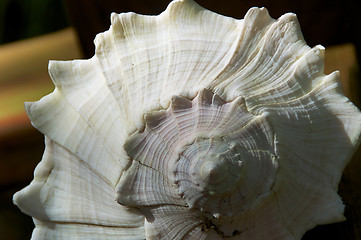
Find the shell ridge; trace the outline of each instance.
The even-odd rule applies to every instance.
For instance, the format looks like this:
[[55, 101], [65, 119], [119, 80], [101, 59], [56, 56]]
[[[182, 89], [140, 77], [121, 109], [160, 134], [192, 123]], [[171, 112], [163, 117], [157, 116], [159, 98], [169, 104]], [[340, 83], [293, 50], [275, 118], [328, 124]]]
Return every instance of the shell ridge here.
[[[129, 50], [128, 48], [122, 48], [123, 52], [120, 52], [119, 46], [123, 44], [128, 45], [126, 40], [129, 38], [130, 31], [127, 30], [127, 22], [129, 22], [137, 16], [137, 14], [133, 13], [131, 14], [113, 14], [112, 19], [115, 24], [110, 27], [109, 31], [97, 35], [96, 50], [97, 61], [101, 67], [101, 71], [106, 81], [106, 83], [109, 89], [117, 103], [120, 109], [124, 109], [122, 112], [125, 118], [123, 124], [128, 134], [142, 128], [142, 126], [136, 124], [132, 119], [134, 114], [132, 110], [135, 110], [132, 108], [128, 108], [130, 95], [128, 93], [130, 89], [129, 82], [125, 76], [125, 66], [129, 66], [130, 62], [124, 62], [124, 56], [126, 56]], [[119, 64], [118, 68], [110, 68], [106, 66], [112, 66], [112, 62], [120, 63]], [[107, 41], [109, 46], [103, 46]], [[129, 49], [136, 49], [133, 46]], [[111, 52], [113, 54], [107, 54]]]
[[[250, 55], [251, 56], [254, 54], [248, 52], [240, 54], [239, 52], [240, 50], [251, 49], [246, 51], [257, 51], [259, 45], [261, 45], [262, 39], [254, 48], [250, 48], [243, 46], [246, 44], [252, 44], [252, 39], [249, 43], [246, 36], [249, 30], [247, 28], [252, 28], [252, 25], [250, 26], [247, 25], [251, 20], [245, 17], [244, 19], [238, 21], [239, 29], [240, 31], [237, 38], [234, 42], [231, 52], [232, 54], [229, 59], [227, 64], [225, 66], [217, 75], [214, 79], [220, 79], [217, 81], [225, 81], [215, 88], [218, 90], [224, 88], [225, 90], [230, 83], [235, 80], [231, 78], [236, 79], [236, 74], [242, 71], [243, 68], [249, 64], [247, 64]], [[261, 11], [257, 8], [252, 8], [247, 12], [246, 17], [249, 12], [250, 16], [256, 14], [257, 18], [259, 14], [261, 19], [263, 17], [264, 25], [261, 31], [267, 31], [264, 28], [268, 29], [274, 20], [269, 16], [267, 11]], [[264, 19], [264, 15], [267, 15], [267, 19]], [[227, 101], [234, 99], [227, 98]], [[224, 93], [219, 96], [224, 97]], [[260, 38], [263, 39], [264, 35]], [[229, 66], [233, 66], [230, 69]]]
[[[86, 70], [91, 69], [90, 72], [95, 71], [94, 75], [99, 74], [98, 68], [93, 66], [92, 62], [80, 60], [79, 61], [72, 62], [70, 72], [74, 75], [73, 78], [77, 80], [70, 85], [74, 88], [74, 85], [78, 84], [80, 86], [76, 88], [76, 91], [71, 90], [66, 86], [63, 87], [61, 82], [58, 81], [65, 79], [63, 77], [59, 77], [56, 75], [52, 76], [59, 92], [70, 105], [79, 112], [85, 122], [87, 122], [90, 128], [91, 128], [108, 143], [109, 147], [108, 151], [118, 155], [119, 156], [114, 156], [115, 159], [119, 159], [122, 153], [117, 151], [117, 148], [108, 142], [106, 135], [109, 135], [109, 131], [103, 133], [101, 132], [105, 129], [101, 127], [105, 124], [100, 124], [100, 127], [97, 120], [96, 122], [92, 113], [96, 111], [100, 113], [106, 116], [106, 114], [100, 110], [98, 111], [99, 107], [98, 102], [103, 101], [111, 101], [106, 104], [109, 106], [112, 104], [111, 100], [116, 101], [113, 97], [105, 86], [97, 86], [101, 84], [95, 82], [96, 86], [99, 90], [93, 95], [87, 92], [83, 93], [79, 93], [78, 89], [82, 89], [81, 86], [85, 85], [85, 82], [83, 83], [82, 79], [78, 77], [77, 73], [83, 70], [85, 64]], [[91, 104], [95, 109], [91, 112], [84, 108], [85, 103], [92, 101], [95, 96], [97, 96], [96, 102]], [[119, 135], [121, 134], [123, 129], [119, 126], [112, 124], [112, 129], [116, 131], [118, 136], [112, 139], [119, 139]], [[57, 70], [59, 68], [64, 72], [62, 65], [59, 67], [49, 64], [49, 69], [53, 69]], [[83, 96], [87, 95], [84, 99], [78, 100], [79, 96]], [[88, 86], [95, 83], [91, 82], [86, 81]], [[120, 110], [118, 104], [116, 104], [113, 106]], [[100, 96], [98, 96], [100, 91], [105, 92]], [[125, 133], [122, 133], [124, 137], [120, 137], [120, 139], [125, 138]], [[105, 121], [108, 117], [100, 120]], [[77, 101], [72, 100], [76, 97]], [[77, 65], [77, 70], [75, 69], [75, 65]], [[116, 119], [120, 119], [119, 115]], [[78, 101], [83, 101], [81, 103]], [[112, 111], [114, 116], [114, 111]], [[106, 148], [108, 145], [105, 145]], [[114, 121], [115, 123], [118, 121]], [[94, 58], [90, 59], [93, 60]]]
[[[251, 62], [256, 63], [258, 62], [257, 57], [262, 60], [263, 56], [261, 54], [270, 43], [274, 41], [274, 40], [269, 41], [268, 38], [273, 39], [272, 37], [276, 32], [280, 32], [278, 29], [284, 25], [289, 26], [287, 25], [295, 26], [294, 21], [289, 21], [288, 22], [289, 18], [280, 18], [277, 20], [272, 19], [272, 21], [264, 31], [261, 39], [260, 37], [258, 44], [253, 48], [252, 53], [249, 53], [247, 59], [253, 59], [251, 60], [247, 60], [243, 65], [243, 66], [233, 65], [239, 69], [235, 72], [233, 72], [233, 75], [227, 77], [228, 79], [223, 83], [228, 85], [223, 87], [237, 90], [237, 92], [230, 94], [236, 96], [239, 94], [246, 96], [254, 90], [242, 92], [238, 92], [240, 88], [245, 86], [241, 85], [237, 86], [232, 86], [234, 82], [237, 82], [237, 79], [241, 78], [245, 79], [246, 78], [257, 79], [262, 79], [265, 77], [254, 75], [253, 68], [257, 70], [258, 64], [257, 64], [252, 68], [249, 67]], [[302, 45], [299, 47], [306, 46], [302, 35], [297, 35], [296, 39], [300, 39]], [[242, 70], [247, 67], [248, 69], [248, 73]], [[250, 80], [250, 85], [256, 86], [256, 83], [253, 84]], [[290, 67], [284, 68], [286, 71]], [[286, 50], [282, 49], [282, 53]], [[256, 56], [252, 55], [256, 52]], [[267, 85], [267, 83], [263, 83], [263, 85]], [[269, 69], [267, 68], [261, 68], [264, 69]]]
[[[214, 101], [217, 97], [210, 90], [204, 89], [206, 90], [199, 91], [196, 97], [192, 99], [193, 104], [191, 105], [187, 99], [183, 97], [173, 97], [173, 101], [174, 106], [170, 106], [166, 111], [167, 111], [175, 115], [175, 124], [179, 125], [184, 111], [194, 111], [189, 107], [194, 108], [200, 107], [204, 109], [213, 107], [220, 108], [225, 105], [233, 106], [244, 109], [242, 111], [246, 111], [246, 106], [241, 103], [245, 104], [245, 100], [240, 97], [234, 102], [229, 103], [220, 100]], [[186, 149], [194, 144], [199, 144], [203, 141], [209, 141], [207, 140], [210, 136], [212, 143], [215, 138], [211, 132], [203, 137], [202, 131], [205, 131], [202, 126], [195, 130], [195, 134], [192, 134], [189, 129], [179, 131], [189, 132], [189, 134], [184, 134], [182, 138], [190, 138], [186, 141], [181, 140], [182, 142], [183, 150], [181, 150], [180, 155]], [[201, 206], [208, 202], [202, 199], [202, 195], [198, 195], [198, 197], [193, 197], [188, 200], [188, 204], [190, 208]], [[263, 161], [269, 161], [269, 164], [274, 164], [274, 158], [272, 152], [268, 151], [265, 155], [256, 154], [259, 158], [264, 159]], [[247, 113], [249, 115], [247, 123], [242, 123], [243, 128], [248, 128], [247, 124], [252, 125], [254, 124], [253, 121], [258, 122], [260, 121], [256, 119], [265, 119], [266, 114], [259, 116], [254, 120], [250, 117], [253, 114]], [[186, 176], [179, 175], [179, 177], [175, 177], [175, 182], [179, 188], [179, 193], [181, 196], [185, 193], [188, 197], [188, 193], [181, 189], [184, 189], [183, 185], [179, 185], [179, 181], [183, 179]], [[221, 203], [223, 199], [229, 199], [228, 201], [236, 202], [229, 197], [219, 195], [221, 196], [217, 197], [211, 205], [214, 206]], [[174, 164], [179, 165], [180, 169], [185, 172], [179, 174], [186, 174], [188, 168], [182, 169], [185, 168], [181, 165], [179, 158]], [[208, 115], [204, 116], [209, 119], [213, 119], [217, 114], [217, 110]], [[185, 106], [184, 110], [181, 110], [181, 108], [175, 108], [181, 115], [176, 112], [172, 112], [175, 105], [180, 106]], [[267, 188], [260, 188], [261, 196], [272, 184], [272, 180]], [[207, 154], [211, 153], [211, 148], [212, 144], [207, 147]], [[187, 185], [194, 185], [193, 181], [191, 181], [184, 179], [184, 181], [188, 181]], [[186, 101], [186, 105], [181, 103], [177, 105], [177, 101]], [[192, 118], [196, 119], [201, 118], [197, 115], [193, 115]], [[146, 130], [142, 133], [146, 133], [148, 132], [147, 128], [149, 127], [146, 123]], [[272, 137], [270, 145], [274, 144], [273, 143], [274, 139]], [[235, 144], [231, 142], [227, 145], [232, 146]], [[177, 168], [172, 172], [177, 173]], [[187, 160], [188, 164], [193, 164], [188, 160]], [[147, 158], [149, 157], [144, 156], [143, 159]], [[225, 156], [229, 155], [225, 152]], [[172, 176], [168, 179], [172, 180]], [[252, 154], [255, 155], [255, 150]], [[151, 128], [149, 132], [153, 131]], [[226, 207], [223, 211], [224, 211], [228, 208]], [[163, 121], [167, 121], [164, 118]], [[249, 123], [250, 120], [253, 123]], [[232, 175], [236, 177], [238, 175]], [[239, 146], [238, 149], [239, 152]]]
[[[228, 17], [224, 18], [224, 16], [209, 11], [205, 9], [203, 15], [210, 15], [202, 17], [204, 18], [208, 17], [213, 19], [208, 19], [208, 21], [212, 21], [214, 18], [214, 27], [210, 29], [210, 35], [207, 41], [211, 41], [210, 39], [217, 39], [218, 46], [211, 46], [214, 49], [206, 49], [206, 51], [211, 52], [215, 49], [225, 48], [226, 42], [229, 50], [221, 52], [217, 54], [217, 58], [211, 57], [213, 62], [217, 63], [217, 65], [213, 67], [210, 66], [205, 69], [199, 77], [199, 82], [203, 83], [201, 89], [209, 86], [216, 85], [215, 79], [218, 79], [212, 75], [217, 75], [225, 68], [234, 54], [236, 48], [239, 43], [240, 34], [237, 34], [239, 27], [239, 21]], [[219, 31], [225, 24], [226, 19], [228, 27], [225, 33]], [[223, 35], [223, 37], [218, 41], [219, 35]], [[204, 61], [207, 61], [207, 57], [208, 56], [204, 57]], [[202, 24], [208, 24], [206, 22]], [[223, 19], [219, 19], [222, 17]], [[219, 45], [222, 44], [223, 46]]]
[[[110, 148], [109, 149], [107, 145], [105, 145], [103, 141], [100, 140], [96, 142], [100, 142], [102, 144], [103, 148], [107, 150], [112, 157], [113, 162], [115, 162], [121, 165], [125, 164], [119, 161], [121, 156], [118, 156], [114, 155]], [[80, 114], [80, 118], [87, 124], [88, 128], [92, 130], [95, 134], [96, 133], [98, 132], [96, 127], [94, 126], [81, 115]], [[63, 145], [62, 146], [66, 147], [66, 149], [73, 153], [83, 160], [85, 162], [86, 162], [85, 157], [80, 155], [71, 148], [69, 146], [67, 147]], [[62, 95], [65, 102], [75, 110], [77, 109], [69, 102], [66, 99], [60, 91], [58, 93]], [[58, 140], [54, 139], [49, 136], [51, 139], [59, 144], [61, 144]], [[49, 132], [48, 135], [50, 135]], [[118, 160], [118, 161], [116, 160], [117, 158]], [[101, 134], [100, 135], [101, 137]]]
[[[70, 163], [75, 165], [79, 164], [86, 168], [82, 160], [57, 143], [46, 137], [46, 150], [40, 165], [38, 165], [33, 182], [25, 189], [20, 192], [21, 195], [18, 194], [14, 196], [14, 202], [18, 205], [23, 206], [22, 210], [32, 215], [34, 219], [40, 220], [44, 222], [64, 223], [69, 224], [75, 223], [79, 224], [94, 225], [98, 226], [103, 225], [118, 227], [123, 227], [117, 223], [107, 222], [109, 223], [99, 224], [96, 216], [91, 216], [91, 219], [81, 218], [75, 213], [69, 215], [65, 212], [57, 213], [61, 209], [57, 209], [56, 204], [57, 198], [62, 199], [63, 197], [62, 191], [69, 192], [68, 188], [59, 187], [56, 178], [63, 178], [59, 175], [66, 167], [66, 165], [60, 163], [61, 158], [57, 157], [53, 157], [52, 152], [55, 151], [59, 151], [63, 153], [72, 155], [77, 160]], [[114, 187], [109, 181], [105, 180], [103, 175], [96, 171], [92, 171], [95, 175], [103, 180], [103, 183], [109, 187], [108, 194], [111, 199]], [[28, 207], [23, 202], [25, 198], [36, 194], [37, 196], [36, 201], [40, 201], [38, 205], [35, 209], [30, 203]], [[103, 207], [105, 211], [104, 207], [109, 209], [115, 207], [121, 210], [120, 206], [112, 204], [112, 207], [108, 206], [106, 202]], [[45, 188], [50, 188], [53, 190], [46, 195], [43, 193]], [[78, 200], [74, 199], [72, 203], [79, 204]], [[47, 172], [43, 172], [44, 167], [47, 168]], [[129, 224], [133, 224], [129, 222], [124, 224]], [[37, 195], [36, 192], [40, 192]]]
[[[309, 91], [304, 93], [305, 94], [296, 98], [290, 99], [281, 103], [274, 102], [258, 104], [258, 105], [251, 105], [250, 110], [252, 112], [257, 112], [257, 114], [261, 114], [266, 112], [268, 111], [267, 109], [271, 107], [276, 107], [283, 108], [286, 106], [290, 106], [294, 105], [298, 102], [302, 102], [315, 95], [319, 92], [327, 91], [328, 87], [329, 88], [335, 89], [335, 93], [338, 92], [336, 95], [341, 95], [339, 94], [342, 88], [338, 81], [339, 76], [338, 75], [337, 77], [335, 72], [332, 73], [328, 75], [324, 75], [319, 76], [317, 82], [316, 80], [316, 85], [309, 89]], [[258, 108], [260, 104], [263, 108]], [[250, 102], [250, 99], [248, 99], [248, 102]], [[311, 103], [313, 102], [309, 102], [309, 104]]]
[[[154, 208], [150, 210], [152, 215], [155, 215], [154, 219], [156, 219], [152, 223], [148, 222], [148, 227], [151, 227], [157, 229], [157, 235], [155, 239], [159, 239], [164, 240], [169, 239], [173, 239], [177, 238], [182, 239], [186, 233], [195, 226], [199, 225], [200, 221], [196, 217], [194, 213], [183, 210], [183, 207], [172, 206], [168, 209], [163, 208], [165, 207], [159, 206], [161, 207]], [[162, 225], [172, 223], [172, 221], [176, 221], [176, 223], [173, 223], [169, 231], [159, 231]], [[174, 212], [177, 212], [180, 211], [184, 213], [184, 218], [180, 219], [175, 218]], [[184, 229], [186, 229], [185, 233], [182, 233]], [[193, 222], [192, 220], [197, 220]]]
[[[265, 107], [270, 106], [274, 106], [279, 105], [281, 109], [281, 107], [288, 104], [296, 102], [300, 100], [311, 96], [319, 87], [319, 86], [323, 84], [324, 80], [323, 79], [328, 76], [320, 72], [316, 72], [315, 79], [314, 81], [308, 81], [307, 84], [303, 83], [300, 85], [298, 79], [297, 81], [295, 77], [297, 72], [298, 67], [303, 63], [304, 59], [309, 57], [309, 55], [312, 55], [313, 49], [310, 49], [307, 53], [302, 55], [301, 57], [297, 59], [292, 68], [292, 72], [289, 76], [289, 83], [293, 79], [298, 85], [302, 86], [298, 91], [303, 91], [292, 98], [288, 99], [284, 99], [283, 102], [275, 101], [276, 100], [267, 102], [263, 101], [262, 102], [262, 98], [257, 94], [249, 96], [248, 97], [247, 101], [250, 106], [250, 111], [257, 114], [260, 110], [262, 112]], [[257, 98], [261, 100], [256, 100]], [[321, 61], [322, 59], [317, 60]], [[260, 107], [261, 105], [261, 109], [259, 109]]]
[[[250, 97], [261, 95], [262, 93], [254, 91], [254, 88], [257, 86], [254, 79], [261, 79], [265, 77], [261, 75], [255, 74], [250, 69], [248, 72], [244, 72], [240, 73], [242, 77], [237, 77], [237, 79], [242, 78], [249, 81], [244, 82], [246, 86], [242, 85], [236, 86], [232, 86], [233, 84], [226, 87], [234, 89], [233, 95], [241, 94], [246, 98], [248, 103]], [[284, 77], [286, 83], [294, 78], [293, 72], [297, 70], [293, 67], [295, 63], [293, 62], [292, 67], [287, 68], [278, 75], [273, 73], [271, 77], [265, 82], [263, 87], [265, 92], [270, 91], [270, 96], [276, 96], [279, 91], [278, 89], [285, 84], [277, 81], [278, 78]], [[252, 68], [259, 68], [258, 64], [256, 60], [261, 60], [262, 56], [259, 54], [248, 64], [257, 64]], [[241, 90], [242, 87], [248, 91]], [[289, 74], [288, 77], [284, 75]], [[263, 50], [265, 46], [262, 46]], [[261, 99], [263, 105], [262, 97]], [[267, 71], [266, 74], [267, 76]]]
[[337, 191], [342, 172], [361, 140], [361, 113], [342, 93], [338, 72], [324, 75], [324, 48], [319, 45], [312, 48], [305, 42], [296, 15], [289, 13], [274, 20], [265, 8], [251, 8], [240, 21], [209, 11], [191, 0], [174, 0], [159, 16], [149, 16], [133, 13], [111, 14], [111, 28], [95, 37], [95, 54], [90, 60], [50, 61], [48, 70], [55, 87], [54, 92], [34, 103], [26, 103], [25, 107], [33, 126], [46, 135], [46, 147], [43, 158], [36, 169], [34, 179], [28, 187], [14, 195], [14, 202], [25, 212], [32, 216], [36, 225], [32, 238], [51, 239], [77, 237], [103, 239], [224, 239], [300, 239], [305, 232], [314, 226], [343, 220], [344, 205]]
[[[74, 109], [64, 98], [57, 88], [56, 88], [54, 92], [46, 97], [47, 99], [47, 105], [41, 100], [30, 105], [29, 106], [27, 111], [34, 126], [42, 132], [46, 132], [46, 136], [53, 141], [62, 146], [66, 149], [85, 161], [89, 161], [89, 162], [94, 170], [99, 163], [95, 161], [93, 156], [93, 160], [88, 156], [84, 154], [84, 151], [90, 147], [85, 146], [89, 145], [94, 147], [94, 149], [101, 146], [107, 151], [101, 153], [106, 156], [108, 156], [103, 159], [108, 159], [112, 161], [116, 166], [121, 166], [124, 164], [122, 162], [115, 160], [117, 159], [109, 150], [99, 138], [94, 139], [90, 142], [83, 141], [86, 145], [77, 144], [73, 144], [72, 140], [73, 141], [77, 138], [83, 138], [78, 134], [75, 138], [73, 135], [74, 130], [68, 133], [70, 135], [65, 139], [59, 138], [56, 131], [57, 128], [51, 126], [57, 123], [53, 120], [58, 118], [59, 113], [48, 115], [54, 118], [47, 119], [45, 123], [40, 123], [40, 125], [31, 117], [33, 114], [37, 114], [39, 117], [39, 113], [33, 113], [34, 110], [30, 108], [37, 108], [35, 111], [45, 111], [48, 113], [56, 109], [61, 109], [64, 107], [56, 107], [59, 103], [63, 106], [67, 105], [67, 113], [62, 113], [62, 118], [69, 119], [71, 114], [73, 117]], [[87, 131], [95, 131], [88, 124]], [[73, 138], [68, 144], [64, 144], [69, 138]], [[59, 96], [64, 101], [58, 101]], [[84, 131], [83, 127], [78, 129], [80, 129], [80, 131]], [[98, 145], [94, 145], [95, 143], [94, 141], [98, 142]], [[72, 124], [74, 125], [77, 121], [74, 121]], [[55, 103], [54, 107], [51, 103]], [[83, 121], [85, 125], [88, 123]], [[76, 125], [81, 127], [81, 124]], [[106, 175], [110, 177], [109, 173]], [[81, 134], [85, 134], [84, 132]]]
[[[195, 91], [190, 92], [186, 93], [179, 92], [179, 89], [183, 89], [182, 85], [177, 88], [173, 88], [176, 86], [169, 86], [169, 83], [167, 82], [163, 83], [165, 84], [163, 89], [175, 89], [173, 90], [177, 91], [177, 95], [181, 95], [189, 97], [189, 96], [192, 97], [194, 96], [196, 91], [200, 90], [200, 89], [205, 87], [207, 85], [200, 83], [199, 85], [203, 87], [194, 87]], [[181, 79], [185, 79], [184, 80], [180, 82], [184, 84], [183, 85], [191, 82], [194, 81], [189, 73], [189, 76], [182, 76]], [[169, 31], [169, 33], [174, 34], [169, 38], [172, 39], [177, 39], [182, 37], [183, 36], [178, 33]], [[207, 75], [207, 71], [208, 72], [213, 68], [207, 68], [208, 70], [203, 71], [200, 76], [201, 77], [198, 78], [203, 79], [202, 75], [203, 76]], [[205, 10], [198, 13], [196, 14], [202, 14], [207, 15], [205, 14], [210, 14], [209, 11]], [[170, 71], [170, 73], [174, 72], [174, 69], [168, 67], [167, 69], [169, 69], [166, 71]], [[212, 14], [212, 18], [214, 16], [218, 16], [220, 15], [214, 14]], [[175, 94], [176, 93], [172, 91], [171, 94]], [[164, 107], [167, 105], [163, 104], [161, 105]], [[211, 30], [212, 31], [214, 31], [213, 27]], [[194, 21], [199, 21], [198, 19]], [[171, 47], [171, 49], [173, 48], [175, 47]], [[188, 71], [191, 72], [193, 71]]]
[[90, 239], [95, 238], [99, 240], [108, 240], [112, 239], [125, 240], [144, 240], [145, 238], [144, 227], [142, 226], [131, 228], [122, 228], [121, 232], [118, 228], [107, 228], [107, 231], [105, 231], [99, 227], [84, 225], [77, 224], [75, 227], [70, 224], [58, 224], [50, 222], [45, 222], [34, 219], [36, 227], [33, 232], [31, 239], [33, 240], [42, 239], [67, 239], [71, 234], [80, 235], [85, 238]]
[[[173, 57], [172, 51], [175, 51], [172, 49], [177, 49], [174, 44], [179, 37], [179, 33], [172, 28], [171, 25], [172, 23], [177, 31], [179, 29], [178, 25], [180, 20], [183, 20], [184, 23], [184, 18], [188, 15], [184, 13], [192, 13], [196, 15], [200, 12], [203, 8], [197, 4], [193, 1], [184, 0], [182, 1], [174, 1], [170, 4], [168, 6], [164, 14], [171, 23], [168, 28], [167, 35], [169, 39], [168, 50], [168, 54]], [[176, 94], [175, 91], [179, 91], [183, 92], [184, 87], [178, 86], [177, 85], [178, 89], [175, 89], [174, 83], [164, 78], [162, 90], [163, 96], [176, 95], [187, 95], [186, 93], [182, 94]], [[175, 73], [172, 66], [175, 62], [174, 58], [169, 61], [166, 68], [167, 76], [171, 76], [170, 80], [179, 80], [174, 78], [174, 74], [172, 77], [171, 73], [173, 74]], [[168, 107], [168, 99], [161, 98], [160, 102], [163, 107]], [[183, 82], [183, 86], [186, 82], [185, 80], [181, 80], [178, 82]], [[188, 79], [184, 75], [181, 79]], [[189, 24], [189, 22], [186, 23]]]
[[[121, 180], [116, 187], [116, 193], [117, 195], [116, 200], [119, 204], [132, 207], [139, 208], [139, 210], [142, 211], [146, 208], [160, 206], [170, 206], [174, 205], [179, 206], [183, 206], [183, 201], [181, 201], [177, 192], [173, 190], [174, 184], [170, 178], [165, 174], [157, 169], [138, 160], [134, 159], [133, 158], [132, 165], [126, 173], [122, 175]], [[144, 176], [138, 176], [137, 170], [143, 167], [150, 170], [153, 176], [154, 173], [162, 178], [159, 182], [159, 179], [156, 186], [149, 189], [147, 188], [151, 187], [146, 180]], [[140, 189], [139, 196], [133, 194], [136, 189]], [[166, 199], [161, 199], [154, 193], [163, 193], [159, 196], [162, 196]], [[145, 197], [145, 193], [152, 193], [152, 196]], [[172, 187], [164, 188], [165, 184], [163, 183], [167, 183]], [[139, 188], [139, 184], [144, 185], [143, 188]], [[144, 207], [140, 208], [139, 207], [140, 204]], [[137, 180], [137, 183], [133, 182]]]
[[[147, 163], [145, 159], [154, 159], [149, 156], [149, 152], [144, 145], [141, 150], [138, 146], [143, 143], [140, 141], [144, 141], [144, 137], [140, 134], [137, 133], [132, 136], [132, 138], [127, 141], [124, 147], [128, 154], [133, 157], [132, 161], [135, 161], [142, 166], [147, 167], [152, 171], [156, 171], [161, 176], [170, 184], [167, 185], [172, 185], [172, 177], [167, 174], [167, 172], [163, 172], [163, 170], [157, 170], [163, 167], [159, 166], [160, 162], [151, 162]], [[156, 130], [149, 128], [149, 124], [146, 124], [146, 130], [142, 133], [148, 136], [153, 136], [152, 139], [156, 136], [164, 140], [161, 133], [160, 135]], [[124, 187], [121, 187], [122, 185], [128, 188], [130, 184], [123, 184], [117, 186], [118, 192], [125, 192]], [[156, 159], [157, 159], [162, 155], [170, 155], [162, 150], [161, 151]], [[129, 147], [135, 148], [133, 152], [133, 149], [130, 153]], [[175, 195], [173, 194], [166, 194], [169, 196]], [[140, 153], [146, 151], [144, 155]], [[162, 159], [168, 159], [163, 156]], [[118, 196], [119, 199], [122, 199], [122, 197]], [[154, 113], [151, 115], [155, 115], [158, 113]], [[134, 144], [134, 141], [139, 142]], [[163, 112], [166, 110], [160, 110]], [[172, 142], [171, 145], [175, 145]], [[154, 151], [152, 154], [156, 154]], [[172, 148], [171, 146], [168, 147]]]

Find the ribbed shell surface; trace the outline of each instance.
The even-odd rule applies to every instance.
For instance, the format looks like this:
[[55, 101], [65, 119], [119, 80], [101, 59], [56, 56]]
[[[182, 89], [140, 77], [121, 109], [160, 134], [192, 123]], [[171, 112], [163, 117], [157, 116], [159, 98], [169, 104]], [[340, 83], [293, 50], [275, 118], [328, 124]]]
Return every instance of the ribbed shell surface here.
[[341, 92], [338, 71], [326, 76], [323, 72], [324, 50], [322, 46], [310, 47], [304, 42], [295, 14], [285, 14], [276, 20], [271, 18], [265, 8], [251, 8], [243, 19], [237, 20], [208, 11], [190, 0], [172, 1], [164, 12], [157, 16], [146, 16], [133, 13], [111, 14], [112, 25], [108, 31], [98, 34], [95, 40], [96, 50], [94, 57], [88, 60], [54, 61], [49, 62], [49, 73], [56, 87], [54, 91], [37, 102], [26, 104], [26, 110], [34, 126], [45, 135], [46, 148], [42, 159], [35, 171], [34, 179], [29, 186], [14, 195], [14, 201], [23, 212], [33, 217], [36, 226], [31, 239], [230, 239], [251, 240], [300, 239], [306, 231], [317, 225], [342, 221], [344, 206], [336, 191], [342, 172], [360, 141], [361, 113]]

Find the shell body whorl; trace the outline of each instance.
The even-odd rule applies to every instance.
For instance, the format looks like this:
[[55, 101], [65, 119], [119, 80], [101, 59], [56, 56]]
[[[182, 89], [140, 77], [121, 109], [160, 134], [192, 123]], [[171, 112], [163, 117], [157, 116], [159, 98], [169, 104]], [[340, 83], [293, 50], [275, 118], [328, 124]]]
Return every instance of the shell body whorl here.
[[96, 53], [92, 59], [62, 62], [52, 61], [49, 65], [49, 73], [56, 87], [54, 92], [34, 103], [26, 103], [26, 110], [34, 126], [46, 135], [46, 147], [43, 158], [36, 169], [33, 182], [14, 196], [14, 202], [26, 213], [33, 217], [36, 225], [32, 239], [70, 239], [76, 236], [82, 239], [264, 239], [300, 239], [305, 232], [315, 226], [343, 220], [343, 204], [336, 191], [343, 170], [360, 141], [361, 112], [341, 93], [338, 72], [327, 75], [323, 74], [324, 49], [321, 45], [311, 48], [304, 42], [295, 14], [285, 14], [276, 20], [271, 18], [265, 8], [251, 8], [243, 19], [238, 20], [212, 13], [190, 0], [172, 1], [164, 12], [157, 16], [145, 16], [132, 13], [112, 14], [110, 30], [96, 36]]

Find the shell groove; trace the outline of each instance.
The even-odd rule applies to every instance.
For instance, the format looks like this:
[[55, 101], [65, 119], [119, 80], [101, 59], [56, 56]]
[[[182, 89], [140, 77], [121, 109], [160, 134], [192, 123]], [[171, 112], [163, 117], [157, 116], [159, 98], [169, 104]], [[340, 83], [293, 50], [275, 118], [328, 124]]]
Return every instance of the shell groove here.
[[160, 16], [145, 16], [132, 13], [112, 14], [110, 30], [96, 36], [96, 53], [92, 59], [49, 63], [49, 73], [56, 87], [54, 92], [36, 102], [26, 104], [26, 110], [34, 126], [46, 136], [46, 147], [43, 158], [37, 167], [31, 184], [14, 196], [14, 201], [23, 212], [33, 217], [36, 225], [32, 239], [215, 239], [300, 239], [307, 230], [315, 226], [343, 220], [343, 204], [336, 191], [343, 170], [360, 140], [361, 112], [341, 93], [337, 71], [327, 76], [323, 74], [324, 47], [320, 46], [310, 48], [304, 41], [295, 14], [285, 14], [276, 20], [271, 18], [265, 8], [251, 8], [243, 19], [237, 20], [208, 11], [190, 0], [172, 1]]

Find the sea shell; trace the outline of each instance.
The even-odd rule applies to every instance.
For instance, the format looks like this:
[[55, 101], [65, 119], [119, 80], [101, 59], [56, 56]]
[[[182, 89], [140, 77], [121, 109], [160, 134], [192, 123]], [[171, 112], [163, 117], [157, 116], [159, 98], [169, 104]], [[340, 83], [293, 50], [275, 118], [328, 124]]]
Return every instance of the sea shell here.
[[212, 13], [190, 0], [179, 0], [172, 2], [160, 16], [145, 16], [132, 13], [111, 15], [112, 24], [109, 30], [96, 36], [96, 54], [90, 60], [50, 61], [49, 72], [56, 87], [54, 92], [34, 103], [26, 103], [26, 110], [34, 126], [45, 135], [46, 149], [42, 160], [36, 168], [34, 179], [29, 186], [14, 195], [14, 201], [24, 213], [32, 216], [36, 225], [32, 239], [295, 239], [300, 239], [305, 232], [315, 226], [344, 220], [343, 213], [344, 207], [336, 190], [343, 170], [360, 141], [361, 113], [341, 92], [338, 71], [328, 75], [323, 75], [324, 49], [321, 45], [311, 48], [304, 41], [295, 14], [285, 14], [277, 20], [272, 19], [265, 8], [251, 8], [243, 19], [238, 20]]

